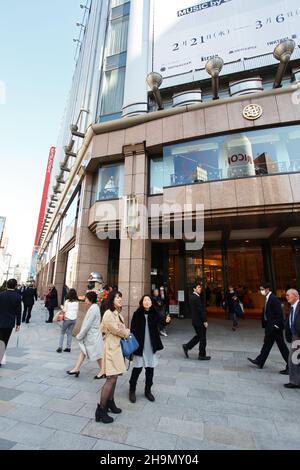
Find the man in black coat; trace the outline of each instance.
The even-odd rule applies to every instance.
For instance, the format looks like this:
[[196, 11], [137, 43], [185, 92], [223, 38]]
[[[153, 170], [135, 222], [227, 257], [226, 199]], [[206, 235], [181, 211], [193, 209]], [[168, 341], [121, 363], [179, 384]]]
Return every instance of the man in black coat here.
[[24, 307], [22, 318], [22, 322], [25, 323], [23, 322], [29, 323], [31, 317], [31, 313], [35, 300], [37, 300], [37, 292], [35, 288], [34, 289], [32, 285], [30, 285], [23, 291], [22, 295], [22, 299]]
[[300, 389], [300, 306], [299, 295], [298, 291], [294, 289], [287, 290], [286, 296], [287, 300], [290, 304], [289, 316], [286, 325], [286, 339], [291, 345], [291, 349], [289, 357], [289, 383], [285, 384], [284, 387], [292, 389], [296, 388]]
[[1, 349], [2, 353], [2, 357], [0, 357], [0, 364], [10, 338], [13, 329], [16, 325], [16, 331], [20, 331], [21, 315], [22, 309], [21, 302], [21, 298], [19, 294], [16, 290], [17, 285], [17, 281], [14, 279], [12, 279], [7, 282], [7, 290], [0, 293], [0, 343], [4, 343], [5, 347]]
[[280, 300], [272, 292], [270, 283], [262, 283], [260, 290], [261, 294], [265, 297], [265, 304], [263, 310], [262, 321], [262, 325], [265, 330], [264, 344], [259, 355], [258, 355], [256, 359], [247, 358], [252, 363], [262, 369], [275, 342], [277, 343], [277, 345], [286, 364], [286, 368], [279, 372], [284, 375], [288, 375], [288, 364], [289, 352], [283, 336], [284, 324], [284, 320], [282, 308]]
[[189, 358], [188, 351], [190, 350], [199, 343], [199, 353], [198, 360], [209, 360], [212, 358], [206, 355], [206, 333], [208, 325], [207, 320], [206, 312], [202, 302], [201, 296], [202, 286], [201, 284], [196, 284], [198, 285], [193, 286], [193, 293], [190, 298], [190, 309], [192, 317], [192, 324], [196, 332], [196, 336], [193, 337], [189, 343], [182, 345], [183, 350], [186, 357]]

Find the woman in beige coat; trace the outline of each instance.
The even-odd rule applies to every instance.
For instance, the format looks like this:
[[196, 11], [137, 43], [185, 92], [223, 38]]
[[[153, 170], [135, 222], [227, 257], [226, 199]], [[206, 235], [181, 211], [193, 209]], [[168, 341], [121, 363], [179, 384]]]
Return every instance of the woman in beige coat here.
[[114, 394], [118, 376], [126, 372], [126, 368], [120, 342], [122, 338], [129, 338], [130, 330], [126, 328], [121, 312], [122, 308], [122, 293], [115, 291], [110, 294], [108, 301], [108, 309], [105, 313], [101, 325], [101, 331], [104, 335], [104, 352], [102, 366], [102, 370], [106, 377], [106, 381], [101, 390], [100, 403], [97, 407], [95, 415], [96, 422], [111, 423], [115, 420], [107, 414], [107, 410], [115, 414], [119, 414], [122, 410], [116, 407], [114, 399]]

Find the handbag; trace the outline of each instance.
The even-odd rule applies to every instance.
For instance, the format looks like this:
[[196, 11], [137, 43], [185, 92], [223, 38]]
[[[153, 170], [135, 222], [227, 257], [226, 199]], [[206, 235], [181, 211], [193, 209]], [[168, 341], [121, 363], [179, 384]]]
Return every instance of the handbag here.
[[59, 311], [54, 315], [53, 320], [53, 322], [64, 321], [64, 319], [65, 315], [63, 311]]
[[138, 349], [139, 345], [139, 344], [133, 333], [130, 333], [129, 337], [126, 339], [121, 339], [121, 345], [122, 351], [124, 358], [130, 359], [130, 356]]

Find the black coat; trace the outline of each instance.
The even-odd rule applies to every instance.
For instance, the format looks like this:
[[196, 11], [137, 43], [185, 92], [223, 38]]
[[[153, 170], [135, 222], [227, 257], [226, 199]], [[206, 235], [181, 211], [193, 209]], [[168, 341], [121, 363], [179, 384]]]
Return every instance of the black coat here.
[[[295, 316], [295, 321], [294, 325], [296, 332], [297, 336], [300, 337], [300, 302], [299, 302], [296, 309]], [[290, 326], [289, 318], [291, 313], [291, 310], [290, 310], [288, 319], [287, 320], [285, 326], [285, 333], [287, 342], [291, 343], [293, 340], [293, 335]]]
[[32, 288], [29, 287], [24, 290], [22, 294], [22, 300], [25, 306], [30, 306], [34, 305], [35, 300], [37, 300], [37, 293], [36, 289]]
[[21, 322], [21, 313], [22, 311], [21, 298], [20, 294], [16, 291], [12, 290], [7, 290], [7, 291], [0, 293], [0, 329], [14, 329], [15, 325], [19, 326]]
[[[133, 354], [137, 356], [142, 356], [143, 354], [145, 335], [146, 320], [145, 319], [145, 311], [143, 308], [139, 308], [133, 315], [131, 323], [131, 331], [134, 335], [139, 343], [139, 348]], [[149, 311], [148, 316], [148, 322], [150, 337], [152, 348], [154, 353], [163, 349], [163, 345], [160, 338], [159, 327], [160, 321], [160, 317], [156, 309], [152, 306]]]
[[56, 288], [55, 287], [47, 294], [46, 299], [45, 305], [48, 309], [52, 309], [57, 307], [58, 305], [58, 296]]
[[264, 318], [264, 310], [263, 308], [262, 321], [262, 326], [267, 330], [271, 331], [275, 328], [275, 324], [280, 330], [284, 330], [284, 320], [282, 308], [280, 300], [276, 296], [275, 294], [271, 293], [267, 303], [266, 310], [265, 315], [266, 313], [267, 322]]
[[202, 300], [200, 296], [194, 293], [190, 296], [190, 310], [192, 318], [192, 324], [197, 327], [202, 326], [207, 320], [206, 312], [202, 302]]

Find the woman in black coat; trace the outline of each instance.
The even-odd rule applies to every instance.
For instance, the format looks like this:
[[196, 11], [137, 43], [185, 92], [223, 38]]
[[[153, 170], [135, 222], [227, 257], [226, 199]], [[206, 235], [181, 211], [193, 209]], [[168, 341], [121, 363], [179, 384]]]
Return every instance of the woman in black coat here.
[[151, 403], [156, 400], [151, 392], [151, 388], [153, 384], [154, 369], [157, 364], [157, 358], [155, 353], [163, 349], [163, 345], [160, 338], [159, 327], [161, 320], [158, 312], [153, 306], [152, 301], [150, 296], [144, 295], [139, 303], [140, 307], [134, 314], [131, 323], [131, 331], [134, 335], [139, 343], [139, 347], [134, 353], [133, 368], [130, 380], [129, 400], [134, 404], [136, 401], [136, 384], [144, 366], [146, 373], [145, 395]]
[[48, 310], [49, 314], [49, 317], [46, 323], [52, 323], [53, 321], [54, 313], [54, 309], [59, 306], [58, 305], [58, 296], [57, 291], [54, 285], [52, 283], [49, 288], [48, 295], [47, 293], [46, 298], [45, 305]]

